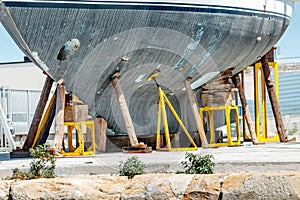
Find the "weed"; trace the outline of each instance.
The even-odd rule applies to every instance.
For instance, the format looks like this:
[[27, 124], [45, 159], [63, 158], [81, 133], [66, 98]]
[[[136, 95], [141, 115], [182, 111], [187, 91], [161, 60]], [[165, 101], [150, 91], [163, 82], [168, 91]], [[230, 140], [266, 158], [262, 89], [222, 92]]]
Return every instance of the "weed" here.
[[13, 179], [20, 179], [24, 180], [28, 179], [41, 178], [41, 177], [46, 178], [51, 178], [55, 177], [55, 171], [54, 173], [55, 167], [55, 163], [56, 159], [52, 152], [48, 151], [49, 145], [47, 144], [43, 144], [45, 145], [40, 145], [38, 146], [34, 149], [30, 149], [30, 154], [34, 159], [31, 161], [30, 166], [29, 172], [25, 172], [21, 171], [17, 168], [13, 169]]
[[120, 175], [123, 176], [128, 176], [129, 179], [133, 178], [135, 175], [139, 175], [144, 174], [145, 164], [141, 161], [135, 156], [132, 157], [127, 159], [124, 163], [122, 161], [119, 166], [120, 168]]
[[213, 156], [210, 154], [209, 154], [202, 156], [198, 154], [195, 154], [187, 152], [185, 156], [185, 159], [188, 159], [188, 161], [182, 161], [181, 164], [183, 165], [186, 174], [212, 174], [213, 172], [213, 168], [215, 164], [212, 161]]

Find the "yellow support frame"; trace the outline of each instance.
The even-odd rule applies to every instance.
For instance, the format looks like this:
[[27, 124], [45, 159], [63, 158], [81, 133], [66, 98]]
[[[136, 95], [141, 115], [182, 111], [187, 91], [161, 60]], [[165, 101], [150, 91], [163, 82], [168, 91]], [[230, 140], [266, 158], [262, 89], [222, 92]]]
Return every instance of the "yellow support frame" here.
[[[265, 80], [262, 68], [262, 64], [260, 62], [256, 63], [255, 62], [254, 71], [254, 86], [255, 108], [255, 127], [257, 138], [259, 142], [276, 142], [280, 141], [278, 133], [276, 132], [274, 137], [270, 138], [268, 137], [267, 122], [267, 114], [266, 95], [266, 91]], [[278, 63], [276, 62], [269, 62], [269, 67], [273, 67], [275, 75], [275, 81], [274, 81], [277, 100], [279, 103], [279, 98], [278, 77]], [[261, 103], [262, 125], [262, 129], [261, 131], [260, 124], [260, 101]], [[259, 97], [259, 86], [261, 90], [261, 100]], [[260, 75], [259, 77], [259, 73], [260, 71]], [[260, 79], [260, 83], [259, 85], [259, 81]]]
[[42, 131], [45, 126], [47, 119], [51, 110], [52, 105], [53, 105], [56, 98], [56, 94], [53, 94], [48, 106], [39, 126], [35, 137], [34, 142], [31, 148], [35, 148]]
[[[245, 117], [243, 112], [242, 111], [242, 115], [241, 117], [243, 125], [243, 136], [244, 142], [247, 141], [251, 141], [251, 138], [245, 133], [247, 132], [246, 129], [247, 126]], [[241, 83], [244, 90], [245, 90], [245, 70], [242, 70], [241, 75]]]
[[[197, 146], [191, 137], [189, 133], [179, 117], [165, 94], [161, 88], [162, 87], [158, 87], [159, 97], [158, 115], [157, 130], [156, 149], [156, 150], [160, 150], [160, 135], [161, 117], [162, 117], [166, 141], [167, 150], [170, 151], [185, 151], [198, 150]], [[165, 103], [166, 103], [174, 116], [184, 132], [193, 146], [193, 147], [173, 148], [172, 148], [171, 144], [169, 131], [168, 126], [167, 116], [166, 112]]]
[[[92, 120], [86, 120], [88, 121], [70, 122], [64, 122], [64, 126], [67, 127], [68, 145], [68, 152], [63, 151], [62, 149], [62, 154], [66, 156], [73, 156], [88, 155], [92, 155], [96, 153], [96, 151], [95, 146], [96, 148], [95, 140], [94, 121]], [[86, 149], [88, 150], [85, 150], [84, 141], [84, 136], [85, 136], [84, 132], [85, 128], [90, 129], [91, 133], [91, 142], [92, 142], [91, 146]], [[72, 142], [72, 132], [74, 129], [74, 127], [77, 133], [76, 138], [77, 142], [78, 140], [78, 145], [76, 145], [76, 149], [73, 145]]]
[[[233, 106], [229, 105], [230, 106], [205, 107], [201, 108], [200, 109], [200, 117], [202, 121], [203, 119], [203, 112], [207, 112], [209, 117], [210, 131], [210, 142], [209, 147], [213, 147], [230, 146], [240, 146], [240, 134], [239, 121], [238, 106]], [[214, 123], [213, 112], [215, 110], [225, 110], [227, 134], [227, 142], [221, 143], [215, 143]], [[232, 141], [231, 133], [230, 114], [231, 110], [235, 110], [236, 118], [236, 125], [237, 137], [237, 141], [235, 142]]]

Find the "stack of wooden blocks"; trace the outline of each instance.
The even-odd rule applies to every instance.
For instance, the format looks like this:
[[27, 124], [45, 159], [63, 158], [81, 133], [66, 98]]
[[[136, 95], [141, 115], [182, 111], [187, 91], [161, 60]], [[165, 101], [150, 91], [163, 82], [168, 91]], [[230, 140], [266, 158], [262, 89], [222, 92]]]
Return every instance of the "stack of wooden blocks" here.
[[235, 87], [231, 80], [232, 74], [232, 70], [230, 69], [225, 71], [216, 77], [216, 78], [202, 86], [201, 96], [202, 100], [202, 106], [205, 107], [227, 106], [231, 105], [235, 105], [235, 93], [239, 92], [238, 91]]
[[88, 105], [86, 105], [74, 95], [72, 94], [68, 94], [66, 98], [67, 102], [66, 100], [67, 103], [65, 107], [64, 116], [64, 120], [67, 122], [76, 122], [88, 120]]

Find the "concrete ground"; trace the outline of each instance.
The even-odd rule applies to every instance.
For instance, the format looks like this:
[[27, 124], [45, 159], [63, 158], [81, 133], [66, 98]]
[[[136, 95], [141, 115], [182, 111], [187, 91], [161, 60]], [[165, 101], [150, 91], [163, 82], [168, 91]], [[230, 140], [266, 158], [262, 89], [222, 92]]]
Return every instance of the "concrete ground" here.
[[[193, 151], [193, 153], [200, 153], [201, 155], [212, 154], [214, 158], [213, 161], [216, 164], [214, 168], [215, 172], [268, 172], [272, 171], [281, 172], [300, 172], [300, 142], [293, 142], [289, 143], [268, 143], [264, 145], [260, 145], [254, 146], [250, 143], [244, 143], [244, 146], [234, 147], [224, 147], [204, 149], [201, 148], [197, 151]], [[145, 163], [147, 173], [164, 172], [170, 172], [183, 171], [181, 161], [185, 160], [185, 152], [159, 152], [153, 151], [152, 153], [144, 154], [125, 154], [120, 152], [116, 153], [100, 153], [92, 156], [78, 157], [67, 157], [57, 158], [56, 165], [56, 175], [60, 176], [77, 175], [102, 174], [118, 174], [120, 161], [125, 161], [128, 157], [137, 156], [141, 161]], [[13, 159], [0, 161], [0, 177], [7, 177], [12, 175], [11, 169], [17, 168], [22, 169], [29, 168], [30, 158], [24, 159]]]

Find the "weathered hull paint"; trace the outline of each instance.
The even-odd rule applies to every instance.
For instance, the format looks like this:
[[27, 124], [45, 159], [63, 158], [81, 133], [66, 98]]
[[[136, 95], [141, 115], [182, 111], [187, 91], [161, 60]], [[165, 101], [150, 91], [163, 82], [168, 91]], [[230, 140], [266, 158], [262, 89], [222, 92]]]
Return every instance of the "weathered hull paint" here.
[[[224, 5], [221, 1], [193, 1], [183, 4], [176, 3], [169, 1], [163, 2], [138, 1], [129, 2], [121, 1], [68, 1], [57, 3], [53, 1], [2, 1], [1, 8], [1, 21], [21, 49], [41, 68], [55, 80], [64, 79], [68, 91], [74, 93], [89, 105], [90, 114], [94, 116], [102, 116], [108, 121], [109, 127], [120, 133], [125, 131], [117, 103], [110, 81], [110, 77], [115, 70], [120, 70], [122, 74], [120, 79], [133, 120], [137, 134], [156, 133], [157, 91], [154, 82], [147, 82], [146, 78], [158, 67], [161, 72], [157, 79], [167, 93], [174, 94], [169, 96], [178, 113], [191, 130], [196, 130], [184, 90], [184, 81], [188, 76], [193, 78], [192, 87], [196, 88], [226, 69], [233, 68], [236, 73], [256, 61], [259, 57], [265, 54], [280, 38], [288, 26], [292, 10], [292, 1], [274, 0], [270, 1], [256, 0], [239, 2], [231, 1]], [[71, 39], [77, 39], [81, 46], [66, 59], [57, 59], [62, 46]], [[173, 117], [169, 117], [171, 133], [178, 131], [178, 126]]]

